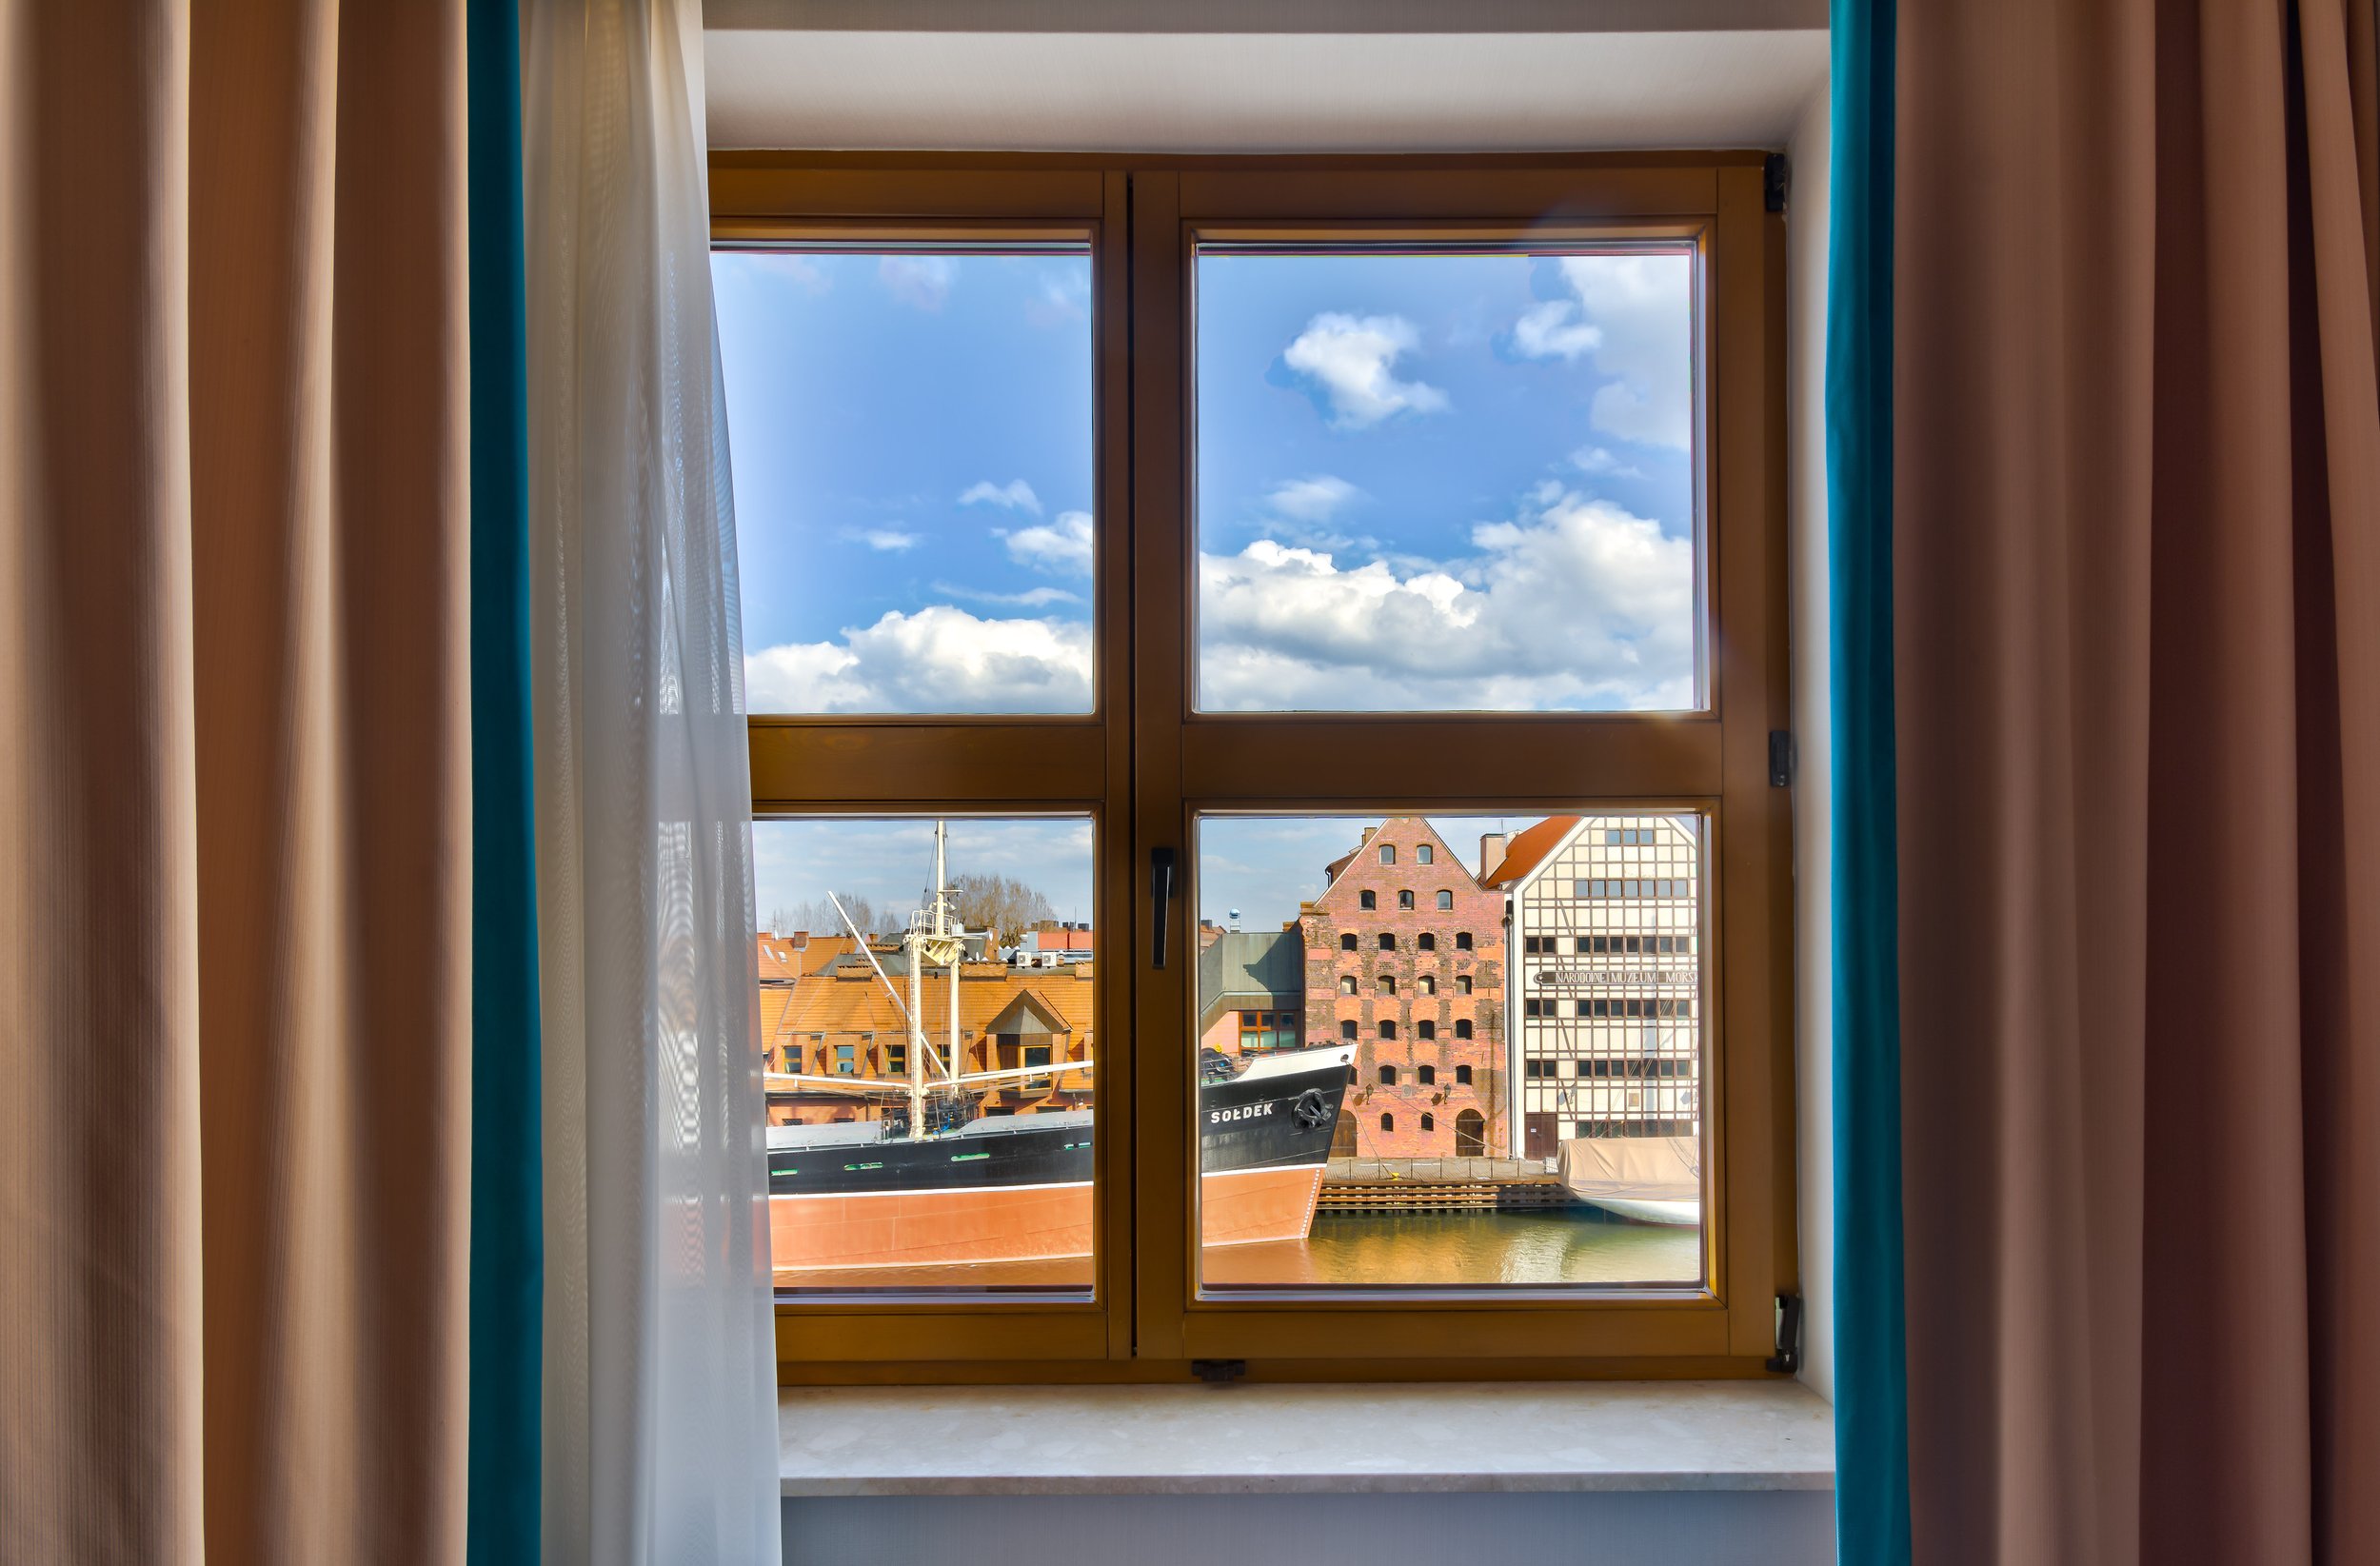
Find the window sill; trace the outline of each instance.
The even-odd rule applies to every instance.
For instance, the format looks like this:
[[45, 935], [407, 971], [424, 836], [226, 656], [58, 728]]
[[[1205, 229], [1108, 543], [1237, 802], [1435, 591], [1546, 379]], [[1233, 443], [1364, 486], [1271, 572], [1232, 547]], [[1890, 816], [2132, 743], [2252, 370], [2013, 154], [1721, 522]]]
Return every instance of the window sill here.
[[1834, 1487], [1832, 1408], [1798, 1382], [1719, 1382], [781, 1389], [781, 1486], [785, 1497], [1051, 1495], [1796, 1491]]

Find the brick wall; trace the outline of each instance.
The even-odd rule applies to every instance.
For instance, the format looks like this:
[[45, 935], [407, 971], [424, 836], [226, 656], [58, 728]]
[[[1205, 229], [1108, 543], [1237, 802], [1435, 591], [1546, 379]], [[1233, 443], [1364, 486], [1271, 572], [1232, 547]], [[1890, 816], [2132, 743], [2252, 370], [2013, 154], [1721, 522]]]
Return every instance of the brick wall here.
[[[1458, 1115], [1469, 1109], [1481, 1116], [1486, 1156], [1508, 1156], [1503, 1012], [1504, 959], [1503, 895], [1481, 887], [1469, 864], [1418, 817], [1384, 821], [1339, 868], [1326, 892], [1299, 915], [1306, 960], [1305, 1034], [1313, 1044], [1339, 1041], [1352, 1021], [1359, 1045], [1358, 1079], [1348, 1097], [1359, 1158], [1453, 1157]], [[1418, 1080], [1424, 1064], [1434, 1068], [1436, 1082], [1425, 1086]], [[1383, 843], [1396, 849], [1394, 864], [1379, 862]], [[1380, 1083], [1382, 1066], [1395, 1067], [1396, 1084]], [[1474, 1037], [1457, 1039], [1457, 1022], [1468, 1021]], [[1435, 1040], [1418, 1038], [1422, 1021], [1434, 1024]], [[1398, 907], [1400, 892], [1413, 893], [1413, 909]], [[1451, 893], [1452, 908], [1437, 907], [1438, 893]], [[1379, 1036], [1382, 1022], [1394, 1023], [1394, 1040]], [[1422, 845], [1430, 847], [1432, 863], [1418, 862]], [[1360, 907], [1366, 891], [1374, 893], [1375, 909]], [[1456, 1080], [1463, 1066], [1471, 1068], [1469, 1084]], [[1383, 977], [1394, 981], [1394, 994], [1380, 991]], [[1356, 949], [1343, 950], [1342, 938], [1352, 933]], [[1381, 935], [1394, 938], [1393, 949], [1380, 949]], [[1423, 979], [1434, 981], [1434, 993], [1421, 993]], [[1435, 950], [1422, 950], [1422, 937], [1432, 937]], [[1471, 950], [1458, 948], [1463, 934], [1470, 936]]]

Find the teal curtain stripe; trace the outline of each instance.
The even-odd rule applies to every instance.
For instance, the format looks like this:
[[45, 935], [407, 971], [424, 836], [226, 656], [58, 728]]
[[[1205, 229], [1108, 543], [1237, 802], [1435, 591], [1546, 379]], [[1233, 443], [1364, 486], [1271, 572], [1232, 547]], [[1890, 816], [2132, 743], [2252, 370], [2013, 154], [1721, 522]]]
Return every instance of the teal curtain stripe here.
[[1838, 1559], [1850, 1566], [1904, 1566], [1911, 1558], [1900, 1103], [1893, 555], [1894, 239], [1895, 0], [1833, 0], [1832, 178], [1826, 394], [1832, 621], [1834, 972], [1833, 1082]]
[[473, 816], [472, 1130], [467, 1557], [474, 1566], [512, 1566], [540, 1558], [543, 1282], [540, 1019], [535, 897], [526, 458], [526, 357], [520, 51], [517, 0], [466, 0], [470, 418], [470, 667]]

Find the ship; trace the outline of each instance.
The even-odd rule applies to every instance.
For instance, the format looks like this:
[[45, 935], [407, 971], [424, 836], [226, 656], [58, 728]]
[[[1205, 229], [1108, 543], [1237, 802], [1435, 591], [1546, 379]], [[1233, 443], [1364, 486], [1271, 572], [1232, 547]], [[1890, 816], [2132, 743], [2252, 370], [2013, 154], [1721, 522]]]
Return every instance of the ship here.
[[[1064, 1260], [1093, 1254], [1095, 1118], [1091, 1109], [1047, 1110], [1025, 1116], [984, 1115], [979, 1100], [1000, 1086], [1091, 1070], [1090, 1062], [1051, 1062], [979, 1071], [962, 1070], [957, 994], [966, 932], [956, 917], [945, 877], [946, 827], [937, 823], [933, 890], [902, 937], [908, 983], [905, 1004], [856, 927], [857, 944], [899, 1006], [909, 1031], [906, 1080], [766, 1074], [765, 1086], [780, 1096], [823, 1089], [884, 1097], [877, 1119], [824, 1124], [770, 1126], [767, 1135], [772, 1266], [781, 1273]], [[1305, 1239], [1310, 1227], [1357, 1046], [1337, 1044], [1235, 1058], [1201, 1049], [1197, 1094], [1200, 1161], [1199, 1211], [1202, 1243], [1215, 1246]], [[925, 1026], [920, 975], [927, 965], [950, 969], [947, 1047], [937, 1047]]]
[[1558, 1178], [1574, 1199], [1635, 1222], [1670, 1226], [1698, 1226], [1701, 1214], [1701, 1150], [1698, 1139], [1691, 1137], [1571, 1139], [1560, 1143], [1557, 1159]]

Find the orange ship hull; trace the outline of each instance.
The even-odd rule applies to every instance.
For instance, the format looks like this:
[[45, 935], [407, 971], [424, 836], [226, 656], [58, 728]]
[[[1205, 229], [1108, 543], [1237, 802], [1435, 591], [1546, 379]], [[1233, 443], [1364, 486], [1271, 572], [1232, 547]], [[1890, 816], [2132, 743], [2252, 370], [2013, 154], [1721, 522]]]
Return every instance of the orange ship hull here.
[[[1060, 1184], [836, 1195], [772, 1196], [770, 1206], [772, 1267], [781, 1272], [1050, 1260], [1089, 1257], [1093, 1247], [1093, 1187], [1085, 1180]], [[1321, 1164], [1214, 1172], [1200, 1178], [1201, 1241], [1210, 1247], [1304, 1239], [1309, 1231], [1323, 1173]]]

